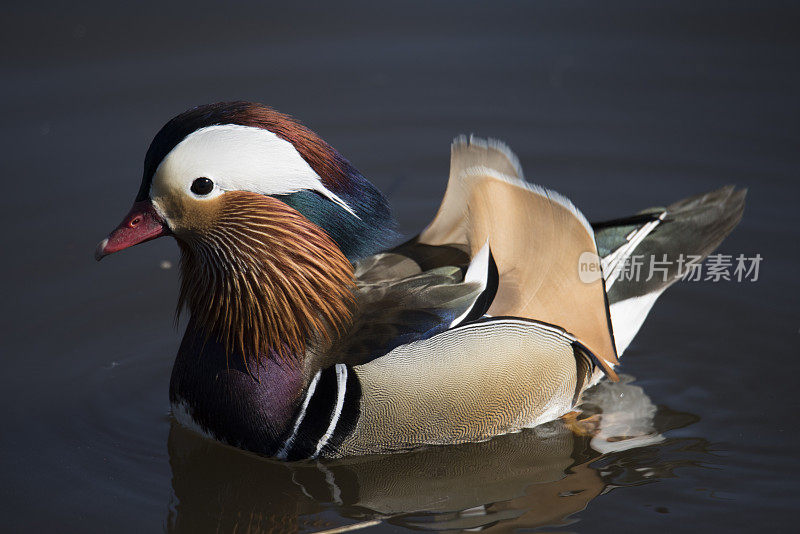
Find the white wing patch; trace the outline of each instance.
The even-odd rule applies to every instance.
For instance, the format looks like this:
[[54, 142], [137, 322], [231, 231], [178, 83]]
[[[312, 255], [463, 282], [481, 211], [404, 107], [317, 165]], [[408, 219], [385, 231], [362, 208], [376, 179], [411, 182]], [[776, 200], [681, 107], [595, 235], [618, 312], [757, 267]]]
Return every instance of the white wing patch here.
[[191, 184], [197, 177], [207, 177], [215, 182], [215, 190], [204, 198], [212, 198], [226, 191], [248, 191], [268, 195], [290, 194], [303, 190], [315, 191], [341, 206], [353, 216], [358, 217], [349, 205], [337, 195], [325, 187], [320, 178], [290, 142], [279, 137], [269, 130], [239, 125], [217, 125], [199, 129], [189, 135], [174, 147], [161, 162], [154, 175], [153, 182], [174, 190], [184, 191], [189, 195], [194, 195], [190, 191]]

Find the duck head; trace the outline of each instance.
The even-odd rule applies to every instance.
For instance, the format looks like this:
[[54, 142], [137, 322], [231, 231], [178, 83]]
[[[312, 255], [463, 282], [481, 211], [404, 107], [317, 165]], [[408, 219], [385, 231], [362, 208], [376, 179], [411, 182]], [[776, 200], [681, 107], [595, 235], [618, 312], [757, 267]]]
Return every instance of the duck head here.
[[181, 287], [178, 311], [187, 306], [196, 327], [221, 341], [228, 352], [241, 352], [246, 359], [270, 352], [302, 354], [308, 342], [329, 339], [349, 321], [352, 300], [353, 270], [351, 262], [384, 248], [394, 236], [394, 223], [386, 199], [350, 163], [314, 133], [287, 116], [259, 104], [236, 102], [200, 106], [175, 117], [158, 132], [147, 151], [141, 186], [130, 213], [96, 248], [96, 259], [167, 234], [175, 237], [181, 249]]

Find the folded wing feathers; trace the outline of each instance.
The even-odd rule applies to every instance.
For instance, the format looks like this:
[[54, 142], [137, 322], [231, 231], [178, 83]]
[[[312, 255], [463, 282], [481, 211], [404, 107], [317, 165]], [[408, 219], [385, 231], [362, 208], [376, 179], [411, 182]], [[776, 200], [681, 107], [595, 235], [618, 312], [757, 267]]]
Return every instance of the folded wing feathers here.
[[375, 283], [388, 280], [394, 280], [408, 277], [423, 272], [418, 263], [406, 256], [399, 254], [388, 252], [390, 253], [383, 253], [368, 257], [355, 263], [354, 276], [361, 284], [371, 283]]
[[[465, 275], [459, 266], [443, 266], [420, 272], [419, 266], [412, 267], [398, 254], [386, 254], [381, 257], [361, 262], [356, 272], [362, 276], [357, 280], [357, 309], [350, 330], [331, 350], [340, 360], [353, 365], [360, 364], [383, 355], [398, 346], [428, 337], [445, 330], [471, 314], [476, 302], [485, 291], [490, 255], [487, 245], [486, 251], [471, 264]], [[396, 276], [400, 267], [409, 275], [398, 279], [381, 272], [381, 268], [386, 268]]]

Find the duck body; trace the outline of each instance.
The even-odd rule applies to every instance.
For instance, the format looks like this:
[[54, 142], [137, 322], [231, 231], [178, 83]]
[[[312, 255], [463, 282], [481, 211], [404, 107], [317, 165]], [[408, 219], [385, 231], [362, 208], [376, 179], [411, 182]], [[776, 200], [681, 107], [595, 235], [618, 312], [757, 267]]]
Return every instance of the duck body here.
[[672, 268], [660, 280], [631, 281], [617, 276], [627, 258], [643, 251], [659, 259], [687, 254], [705, 258], [740, 221], [745, 194], [730, 187], [621, 219], [591, 225], [566, 198], [525, 181], [518, 160], [502, 142], [458, 137], [451, 147], [451, 172], [445, 197], [435, 219], [416, 237], [395, 247], [394, 223], [386, 199], [341, 155], [296, 121], [258, 104], [238, 102], [197, 107], [173, 119], [157, 134], [147, 154], [142, 184], [132, 211], [98, 247], [97, 258], [162, 235], [173, 235], [181, 247], [181, 307], [191, 314], [173, 369], [169, 396], [176, 420], [212, 438], [249, 451], [288, 460], [403, 451], [422, 446], [481, 441], [553, 420], [578, 405], [583, 392], [606, 375], [616, 380], [614, 368], [658, 296], [684, 274]]

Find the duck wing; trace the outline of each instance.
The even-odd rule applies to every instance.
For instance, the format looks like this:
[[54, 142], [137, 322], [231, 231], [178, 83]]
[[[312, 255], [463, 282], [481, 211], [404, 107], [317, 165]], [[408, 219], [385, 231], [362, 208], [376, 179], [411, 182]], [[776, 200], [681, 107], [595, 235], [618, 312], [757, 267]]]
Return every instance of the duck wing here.
[[[356, 308], [350, 328], [331, 348], [328, 356], [333, 361], [354, 365], [361, 364], [388, 353], [396, 347], [430, 337], [464, 322], [482, 317], [492, 301], [497, 287], [497, 269], [487, 243], [468, 265], [438, 265], [429, 258], [438, 255], [439, 259], [462, 260], [469, 257], [455, 248], [448, 251], [448, 247], [408, 246], [407, 251], [424, 252], [422, 261], [416, 253], [410, 257], [397, 252], [379, 254], [356, 264]], [[438, 252], [430, 249], [444, 249]]]
[[[361, 296], [355, 331], [359, 342], [343, 348], [341, 356], [352, 350], [360, 361], [344, 360], [338, 365], [357, 378], [358, 387], [346, 390], [360, 398], [354, 425], [342, 438], [337, 454], [384, 452], [428, 445], [479, 441], [550, 421], [571, 409], [600, 367], [613, 377], [612, 365], [617, 361], [597, 247], [591, 225], [569, 201], [556, 193], [525, 182], [515, 156], [499, 142], [460, 138], [452, 146], [451, 173], [445, 197], [435, 219], [416, 239], [357, 267]], [[475, 272], [483, 272], [487, 289], [493, 263], [496, 292], [484, 289], [473, 280]], [[594, 267], [595, 279], [580, 281], [579, 265], [582, 260]], [[474, 259], [461, 279], [464, 256]], [[487, 267], [477, 269], [482, 256], [487, 256]]]
[[[465, 246], [474, 255], [488, 240], [497, 266], [499, 279], [497, 295], [488, 311], [488, 315], [520, 317], [558, 326], [571, 334], [595, 354], [606, 372], [613, 374], [612, 366], [618, 363], [608, 310], [599, 256], [592, 227], [581, 213], [568, 199], [554, 192], [524, 181], [517, 159], [505, 145], [497, 141], [461, 137], [455, 140], [451, 148], [451, 172], [443, 201], [435, 218], [418, 238], [419, 243], [434, 246], [455, 244]], [[579, 276], [580, 267], [590, 276]]]

